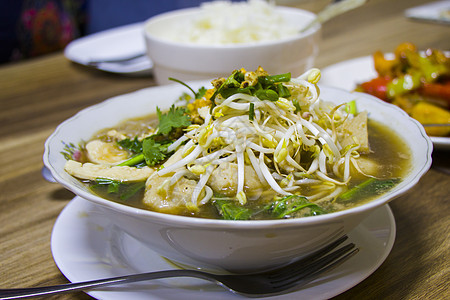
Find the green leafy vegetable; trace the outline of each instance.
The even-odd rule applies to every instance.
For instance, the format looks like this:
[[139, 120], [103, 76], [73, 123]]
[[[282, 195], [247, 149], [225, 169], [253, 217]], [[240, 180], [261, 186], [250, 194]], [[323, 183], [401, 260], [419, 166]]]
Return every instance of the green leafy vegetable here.
[[387, 191], [393, 187], [400, 182], [400, 178], [388, 179], [381, 179], [371, 178], [354, 187], [343, 193], [338, 197], [336, 201], [341, 202], [348, 202], [362, 197], [366, 197], [368, 195], [379, 195]]
[[244, 207], [239, 204], [236, 204], [239, 202], [232, 200], [221, 200], [217, 199], [213, 202], [223, 219], [228, 220], [248, 220], [252, 215], [252, 211], [249, 209]]
[[120, 141], [117, 142], [122, 148], [127, 149], [135, 153], [141, 153], [142, 151], [142, 141], [139, 141], [137, 137], [133, 138], [135, 139], [124, 139]]
[[119, 191], [119, 187], [121, 183], [120, 181], [113, 180], [106, 178], [98, 178], [94, 181], [96, 182], [94, 186], [93, 184], [93, 187], [102, 186], [108, 186], [108, 193], [118, 193]]
[[158, 134], [168, 134], [173, 130], [171, 129], [186, 127], [191, 125], [190, 117], [185, 114], [185, 109], [182, 107], [176, 107], [173, 104], [170, 109], [167, 113], [163, 114], [159, 108], [157, 108], [157, 113], [159, 121]]
[[159, 143], [155, 141], [152, 137], [150, 137], [143, 140], [143, 155], [146, 162], [148, 166], [153, 166], [157, 164], [166, 159], [167, 155], [168, 155], [167, 150], [167, 149], [170, 144], [171, 143]]
[[270, 204], [265, 207], [265, 210], [270, 213], [274, 217], [280, 219], [284, 218], [313, 216], [327, 213], [323, 208], [316, 204], [308, 201], [306, 197], [295, 195], [290, 195], [277, 200]]
[[99, 189], [97, 188], [107, 187], [107, 193], [112, 194], [116, 194], [120, 200], [127, 200], [143, 189], [145, 186], [145, 182], [123, 182], [109, 179], [105, 178], [97, 178], [92, 186], [93, 189]]
[[153, 135], [142, 140], [140, 148], [137, 147], [136, 146], [136, 150], [140, 149], [140, 153], [125, 161], [119, 164], [119, 166], [137, 166], [144, 161], [149, 166], [154, 166], [160, 163], [166, 159], [169, 155], [168, 150], [168, 146], [173, 142], [169, 140], [155, 141], [155, 139], [159, 135]]
[[169, 154], [167, 151], [168, 147], [173, 141], [167, 135], [171, 133], [173, 129], [183, 128], [191, 124], [189, 115], [185, 115], [185, 109], [180, 107], [175, 107], [173, 104], [168, 113], [163, 114], [158, 107], [157, 110], [159, 121], [158, 133], [146, 138], [141, 141], [136, 137], [133, 139], [125, 139], [118, 142], [121, 147], [137, 154], [126, 161], [118, 165], [123, 166], [139, 166], [144, 160], [147, 166], [154, 166], [162, 162], [167, 158]]

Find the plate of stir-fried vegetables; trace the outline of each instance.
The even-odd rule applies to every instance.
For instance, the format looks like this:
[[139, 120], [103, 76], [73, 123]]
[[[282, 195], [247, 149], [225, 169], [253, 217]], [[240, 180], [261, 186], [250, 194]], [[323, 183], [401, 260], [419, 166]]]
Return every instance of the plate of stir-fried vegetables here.
[[340, 87], [349, 90], [354, 90], [371, 94], [387, 102], [397, 105], [410, 115], [421, 123], [432, 140], [435, 148], [450, 149], [450, 56], [448, 52], [436, 49], [428, 49], [420, 52], [412, 43], [401, 43], [393, 53], [384, 53], [378, 50], [371, 56], [357, 58], [332, 65], [322, 70], [322, 84]]

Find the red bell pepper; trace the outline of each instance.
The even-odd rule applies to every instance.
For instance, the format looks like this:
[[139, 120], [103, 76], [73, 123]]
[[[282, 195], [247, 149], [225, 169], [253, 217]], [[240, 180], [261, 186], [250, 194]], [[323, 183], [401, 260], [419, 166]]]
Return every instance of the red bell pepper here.
[[383, 100], [388, 101], [387, 92], [387, 87], [388, 83], [392, 80], [388, 77], [378, 77], [368, 81], [361, 84], [360, 83], [360, 87], [364, 90], [363, 91], [379, 98]]
[[448, 80], [442, 83], [424, 83], [419, 90], [418, 89], [419, 94], [426, 96], [444, 100], [450, 105], [450, 80]]

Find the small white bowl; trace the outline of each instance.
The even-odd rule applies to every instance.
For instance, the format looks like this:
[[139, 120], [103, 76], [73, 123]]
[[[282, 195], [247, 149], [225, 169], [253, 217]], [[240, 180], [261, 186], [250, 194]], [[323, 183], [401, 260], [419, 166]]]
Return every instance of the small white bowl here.
[[[60, 125], [45, 143], [44, 163], [57, 181], [76, 194], [103, 207], [104, 214], [120, 228], [163, 256], [181, 264], [211, 270], [224, 270], [236, 272], [254, 271], [272, 268], [302, 257], [355, 228], [360, 222], [374, 210], [406, 192], [415, 185], [428, 170], [431, 164], [432, 143], [421, 125], [396, 106], [389, 104], [367, 94], [353, 93], [330, 87], [321, 87], [321, 99], [337, 103], [356, 100], [358, 110], [368, 110], [370, 118], [391, 127], [407, 144], [411, 150], [412, 158], [411, 166], [401, 183], [388, 192], [365, 204], [346, 210], [329, 214], [296, 219], [276, 220], [235, 221], [196, 218], [166, 214], [135, 208], [107, 200], [92, 193], [88, 187], [64, 171], [65, 159], [61, 153], [64, 149], [63, 142], [76, 144], [91, 138], [96, 131], [115, 125], [122, 120], [146, 115], [155, 112], [157, 105], [163, 110], [168, 109], [181, 93], [186, 91], [186, 87], [176, 84], [148, 88], [132, 93], [118, 96], [83, 110]], [[201, 86], [209, 86], [208, 82], [192, 82], [188, 84], [195, 89]]]
[[[151, 18], [144, 23], [144, 35], [148, 55], [154, 64], [153, 70], [155, 78], [158, 84], [165, 84], [171, 82], [167, 79], [171, 77], [185, 81], [215, 78], [229, 74], [231, 70], [238, 69], [243, 67], [252, 71], [261, 66], [271, 74], [291, 72], [294, 78], [312, 67], [319, 50], [318, 44], [321, 37], [321, 26], [317, 25], [303, 32], [290, 37], [272, 41], [246, 43], [227, 45], [204, 45], [192, 43], [184, 43], [172, 41], [164, 37], [179, 23], [195, 19], [201, 12], [200, 8], [190, 8], [168, 12]], [[276, 7], [276, 12], [280, 13], [290, 25], [300, 28], [315, 18], [315, 14], [301, 9], [282, 7]]]

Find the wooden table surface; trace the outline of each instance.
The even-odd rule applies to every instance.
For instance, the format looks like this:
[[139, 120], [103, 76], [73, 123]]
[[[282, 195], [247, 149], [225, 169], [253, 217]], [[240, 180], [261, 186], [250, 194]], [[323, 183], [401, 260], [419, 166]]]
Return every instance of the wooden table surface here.
[[[51, 233], [55, 220], [74, 195], [57, 184], [46, 182], [41, 175], [43, 148], [46, 139], [60, 122], [73, 115], [81, 109], [111, 97], [154, 85], [152, 77], [126, 77], [89, 69], [69, 62], [60, 52], [50, 55], [18, 63], [0, 66], [0, 280], [0, 287], [5, 288], [59, 284], [68, 282], [53, 261], [50, 246]], [[394, 200], [390, 205], [394, 213], [397, 227], [397, 236], [391, 253], [379, 269], [359, 284], [334, 299], [450, 299], [449, 282], [450, 277], [448, 260], [449, 248], [450, 152], [434, 150], [432, 168], [408, 194]], [[450, 50], [450, 26], [413, 21], [404, 17], [404, 9], [428, 2], [417, 0], [373, 0], [362, 7], [338, 17], [324, 25], [320, 55], [315, 66], [322, 67], [345, 60], [372, 54], [375, 50], [392, 51], [400, 42], [412, 41], [420, 49], [431, 47]], [[80, 293], [54, 297], [54, 299], [89, 299], [88, 294]]]

